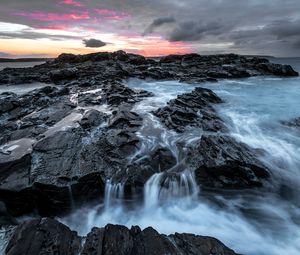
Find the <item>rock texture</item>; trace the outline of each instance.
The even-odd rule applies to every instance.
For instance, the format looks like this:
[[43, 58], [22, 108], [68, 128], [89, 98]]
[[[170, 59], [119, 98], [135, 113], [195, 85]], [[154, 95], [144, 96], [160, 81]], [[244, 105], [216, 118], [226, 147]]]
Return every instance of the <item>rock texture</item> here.
[[191, 166], [195, 168], [196, 181], [202, 186], [218, 188], [231, 188], [235, 189], [259, 187], [262, 186], [264, 180], [271, 176], [270, 174], [266, 166], [265, 166], [258, 160], [258, 156], [260, 153], [250, 148], [245, 144], [235, 141], [232, 137], [225, 135], [203, 135], [200, 141], [195, 148], [191, 148], [187, 160]]
[[205, 56], [196, 54], [178, 55], [171, 55], [155, 60], [138, 55], [132, 54], [128, 54], [122, 51], [118, 51], [113, 53], [103, 52], [84, 55], [63, 54], [54, 60], [38, 66], [31, 68], [14, 69], [8, 68], [0, 72], [0, 84], [4, 84], [11, 83], [15, 84], [37, 82], [54, 82], [58, 84], [65, 84], [75, 80], [84, 86], [89, 86], [98, 80], [115, 79], [125, 79], [130, 77], [159, 79], [176, 79], [184, 82], [197, 83], [205, 81], [214, 81], [221, 78], [242, 78], [259, 75], [297, 76], [299, 74], [294, 71], [292, 67], [287, 65], [272, 64], [266, 59], [262, 58], [241, 56], [233, 54]]
[[136, 226], [129, 229], [123, 226], [110, 224], [102, 228], [93, 228], [86, 238], [84, 243], [82, 238], [61, 223], [51, 219], [44, 218], [25, 222], [18, 226], [7, 246], [5, 255], [37, 255], [41, 254], [86, 255], [108, 255], [112, 254], [129, 255], [150, 255], [154, 254], [159, 255], [171, 254], [178, 255], [209, 255], [213, 254], [218, 255], [236, 255], [234, 251], [228, 248], [217, 239], [210, 237], [198, 236], [190, 234], [176, 234], [167, 236], [160, 234], [152, 228], [147, 228], [143, 230]]
[[227, 130], [223, 122], [217, 114], [213, 106], [215, 104], [219, 104], [223, 101], [214, 93], [211, 90], [199, 87], [190, 93], [180, 95], [175, 99], [168, 102], [167, 106], [161, 108], [154, 112], [154, 116], [155, 115], [160, 118], [161, 122], [165, 124], [169, 129], [174, 129], [178, 132], [183, 132], [188, 126], [193, 127], [198, 127], [205, 131], [210, 131], [214, 132]]

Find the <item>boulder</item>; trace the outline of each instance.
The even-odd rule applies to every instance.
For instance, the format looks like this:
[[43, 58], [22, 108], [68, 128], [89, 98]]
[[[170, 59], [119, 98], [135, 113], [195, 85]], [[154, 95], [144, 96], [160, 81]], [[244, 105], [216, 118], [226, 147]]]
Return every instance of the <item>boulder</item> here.
[[225, 125], [214, 109], [212, 105], [222, 103], [222, 100], [214, 93], [208, 89], [198, 87], [190, 93], [188, 93], [177, 96], [177, 98], [168, 102], [167, 106], [160, 108], [154, 112], [155, 116], [159, 117], [163, 124], [165, 124], [168, 128], [176, 130], [178, 132], [184, 132], [188, 126], [198, 127], [206, 131], [211, 131], [215, 132], [220, 131], [224, 132], [228, 130]]
[[81, 246], [81, 239], [76, 232], [71, 231], [68, 227], [54, 220], [46, 218], [41, 219], [36, 219], [22, 223], [15, 231], [6, 248], [5, 254], [10, 255], [27, 255], [50, 254], [63, 254], [68, 255], [79, 254]]
[[195, 146], [191, 147], [186, 160], [192, 169], [195, 169], [195, 175], [197, 183], [201, 186], [211, 188], [240, 189], [257, 187], [261, 187], [266, 179], [270, 177], [269, 169], [261, 162], [257, 159], [261, 156], [261, 151], [255, 150], [240, 142], [236, 141], [231, 137], [227, 135], [203, 135], [199, 143]]

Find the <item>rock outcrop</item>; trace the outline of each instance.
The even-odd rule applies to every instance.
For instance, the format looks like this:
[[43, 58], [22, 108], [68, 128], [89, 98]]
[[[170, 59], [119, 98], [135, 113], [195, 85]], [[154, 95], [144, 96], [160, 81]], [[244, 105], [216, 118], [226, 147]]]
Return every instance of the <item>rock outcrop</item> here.
[[189, 255], [208, 255], [212, 254], [219, 255], [236, 255], [234, 251], [228, 248], [218, 240], [214, 238], [189, 234], [180, 234], [178, 233], [168, 236], [160, 234], [157, 231], [150, 227], [143, 230], [136, 226], [129, 229], [123, 226], [110, 224], [102, 228], [93, 228], [89, 234], [85, 238], [78, 236], [76, 232], [72, 231], [64, 225], [54, 220], [47, 218], [43, 218], [25, 222], [16, 228], [6, 248], [6, 255], [36, 255], [40, 254], [89, 255], [107, 255], [111, 254], [130, 255], [150, 255], [154, 254], [161, 255], [167, 254], [180, 255], [184, 254]]
[[85, 86], [92, 83], [97, 80], [114, 79], [112, 80], [126, 79], [132, 77], [144, 79], [150, 78], [155, 79], [167, 79], [178, 80], [190, 83], [197, 83], [207, 81], [213, 81], [224, 78], [244, 78], [256, 75], [274, 75], [287, 77], [299, 75], [291, 66], [270, 63], [268, 59], [243, 56], [232, 54], [206, 56], [197, 54], [177, 55], [166, 56], [156, 60], [133, 54], [128, 54], [123, 51], [119, 51], [111, 53], [105, 52], [95, 53], [84, 55], [62, 54], [57, 58], [44, 64], [30, 68], [15, 69], [7, 68], [0, 72], [0, 84], [16, 84], [36, 82], [54, 82], [58, 84], [65, 84], [76, 80], [81, 84]]
[[203, 135], [201, 138], [199, 143], [194, 147], [190, 149], [187, 161], [192, 168], [195, 169], [195, 176], [196, 180], [202, 187], [217, 188], [237, 189], [259, 187], [263, 186], [263, 181], [270, 177], [270, 174], [268, 169], [258, 158], [261, 152], [256, 151], [245, 144], [236, 141], [231, 137], [227, 135]]
[[223, 122], [218, 115], [213, 107], [214, 104], [219, 104], [223, 101], [214, 93], [208, 89], [198, 87], [190, 93], [183, 94], [172, 100], [168, 102], [167, 106], [161, 108], [154, 112], [154, 115], [160, 118], [161, 122], [165, 124], [168, 128], [176, 130], [178, 132], [183, 132], [188, 127], [198, 127], [205, 131], [213, 131], [211, 132], [225, 131], [227, 130]]

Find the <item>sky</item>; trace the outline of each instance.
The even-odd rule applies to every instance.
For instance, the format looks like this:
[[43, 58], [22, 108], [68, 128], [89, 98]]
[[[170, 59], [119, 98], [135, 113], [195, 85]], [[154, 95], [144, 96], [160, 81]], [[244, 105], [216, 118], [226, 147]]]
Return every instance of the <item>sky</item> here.
[[147, 56], [155, 56], [171, 54], [181, 54], [195, 52], [201, 54], [211, 54], [232, 53], [256, 55], [270, 55], [280, 57], [300, 57], [300, 0], [0, 0], [0, 58], [31, 57], [54, 57], [64, 52], [80, 54], [102, 51], [111, 51], [122, 50]]

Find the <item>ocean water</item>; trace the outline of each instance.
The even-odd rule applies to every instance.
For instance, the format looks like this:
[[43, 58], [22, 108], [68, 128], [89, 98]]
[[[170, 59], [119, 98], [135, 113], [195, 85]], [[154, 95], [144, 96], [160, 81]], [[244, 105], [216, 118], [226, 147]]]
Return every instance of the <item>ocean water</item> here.
[[4, 69], [5, 68], [18, 68], [33, 67], [33, 66], [45, 63], [46, 62], [0, 62], [0, 71]]
[[[185, 84], [174, 81], [150, 81], [132, 80], [128, 81], [128, 87], [147, 90], [153, 92], [155, 96], [144, 100], [135, 106], [134, 110], [144, 116], [144, 123], [138, 134], [142, 141], [141, 149], [135, 154], [130, 156], [130, 160], [135, 161], [140, 159], [154, 149], [159, 144], [170, 149], [177, 160], [176, 171], [180, 170], [181, 174], [177, 178], [167, 177], [161, 173], [153, 175], [146, 183], [144, 189], [144, 200], [142, 204], [134, 201], [126, 201], [124, 197], [124, 184], [107, 181], [104, 199], [99, 198], [99, 204], [76, 209], [70, 216], [58, 219], [83, 235], [87, 234], [92, 227], [102, 227], [108, 223], [121, 224], [128, 226], [138, 225], [142, 228], [152, 226], [161, 233], [170, 234], [175, 232], [184, 233], [191, 233], [215, 237], [239, 253], [251, 255], [300, 255], [300, 130], [285, 126], [281, 123], [300, 116], [300, 78], [253, 77], [248, 79], [222, 80], [218, 83], [205, 83], [197, 85], [211, 89], [226, 102], [217, 106], [217, 110], [229, 127], [232, 136], [254, 148], [262, 149], [266, 152], [260, 159], [273, 171], [271, 180], [264, 189], [233, 192], [225, 192], [221, 194], [207, 193], [195, 184], [194, 174], [190, 169], [186, 169], [182, 162], [186, 152], [186, 147], [198, 141], [201, 136], [201, 131], [193, 128], [182, 134], [178, 134], [165, 128], [150, 112], [164, 105], [179, 94], [192, 91], [196, 85]], [[300, 72], [300, 59], [272, 59], [272, 61], [291, 63]], [[162, 183], [169, 183], [162, 188]]]

